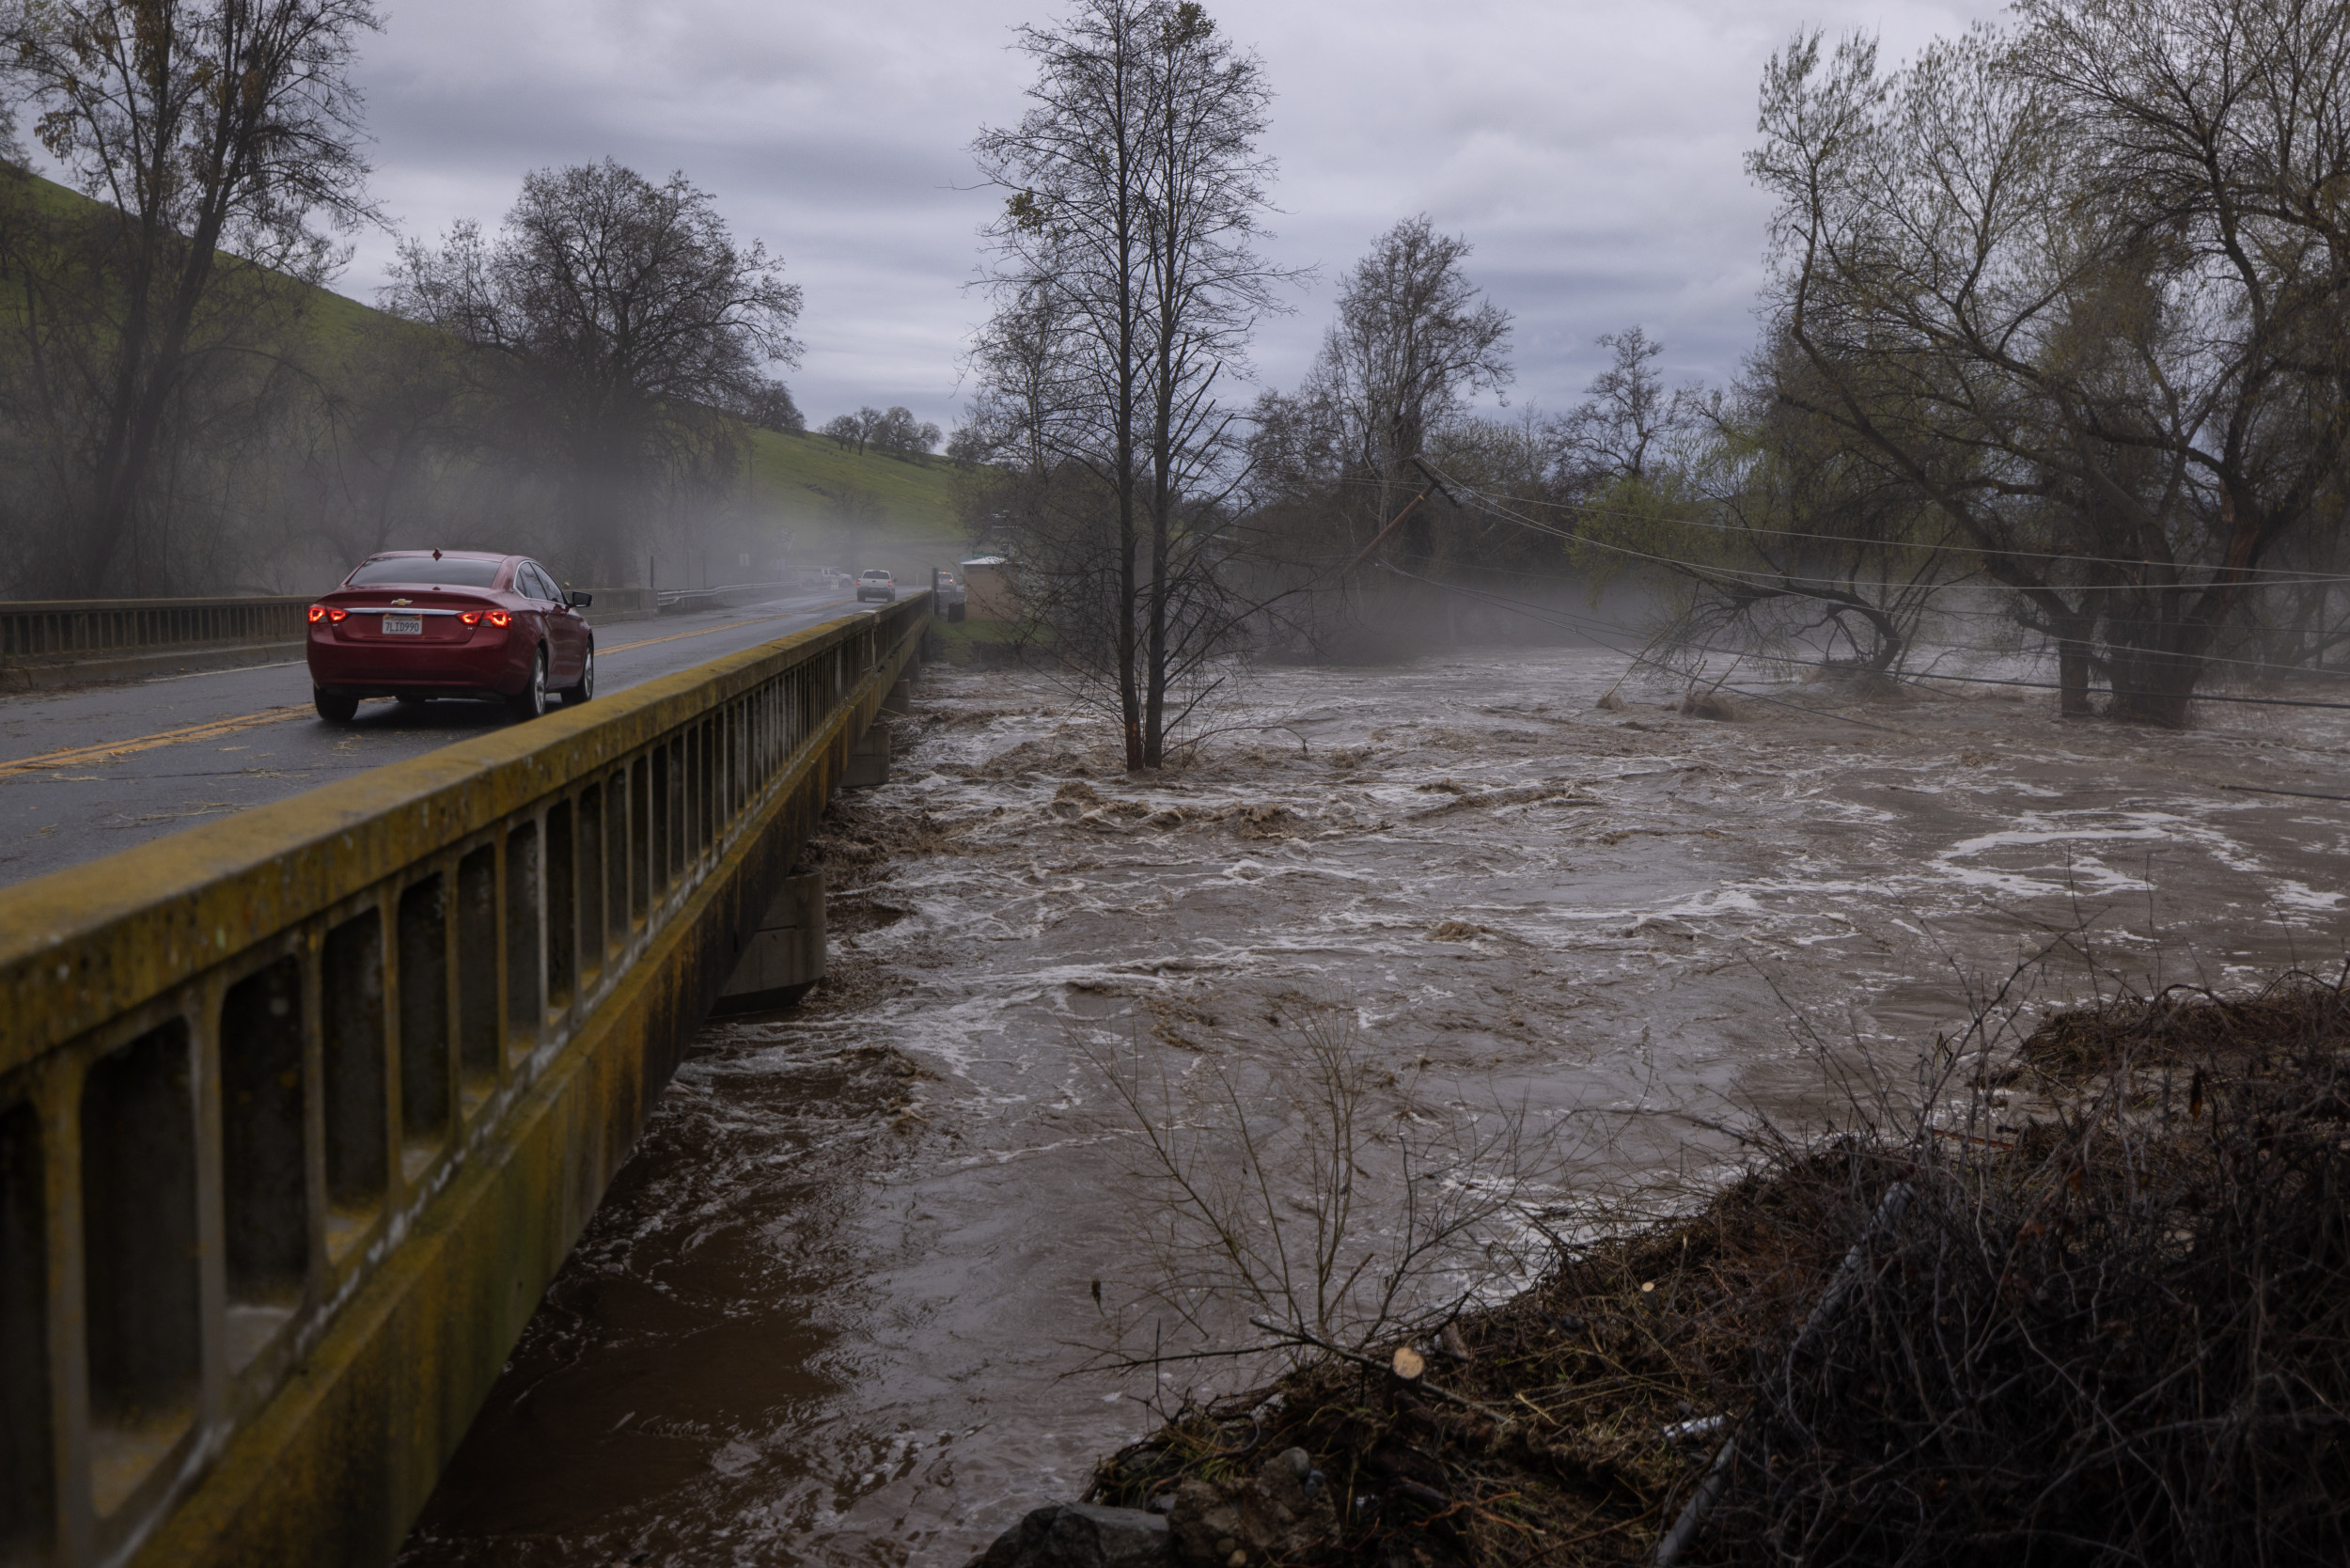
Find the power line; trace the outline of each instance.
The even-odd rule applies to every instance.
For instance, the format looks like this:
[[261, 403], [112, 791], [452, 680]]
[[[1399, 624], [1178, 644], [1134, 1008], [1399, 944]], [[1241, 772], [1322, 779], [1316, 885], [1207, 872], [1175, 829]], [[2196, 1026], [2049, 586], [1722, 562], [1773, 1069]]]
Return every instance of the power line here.
[[[1980, 556], [1994, 554], [2020, 558], [2071, 561], [2162, 570], [2213, 570], [2142, 559], [2077, 555], [2062, 552], [2016, 550], [1988, 551], [1974, 545], [1888, 541], [1858, 536], [1825, 535], [1805, 530], [1771, 529], [1687, 519], [1673, 519], [1673, 525], [1703, 528], [1726, 533], [1855, 543], [1892, 550], [1914, 550]], [[2288, 568], [2256, 567], [2234, 570], [2278, 579], [2259, 586], [2303, 586], [2350, 583], [2350, 574], [2298, 573]], [[1635, 522], [1655, 521], [1622, 510], [1575, 504], [1574, 510], [1590, 515], [1613, 517]], [[2066, 585], [2078, 591], [2146, 586], [2144, 584]], [[1443, 477], [1463, 490], [1481, 497], [1485, 493], [1449, 474]], [[1379, 482], [1360, 476], [1340, 476], [1340, 482], [1367, 486]], [[1581, 535], [1562, 534], [1602, 548], [1617, 548]], [[1563, 532], [1555, 526], [1514, 518], [1550, 532]], [[1682, 565], [1671, 557], [1647, 557]]]
[[[1763, 572], [1716, 565], [1641, 550], [1594, 538], [1590, 535], [1525, 516], [1498, 504], [1482, 492], [1455, 479], [1455, 483], [1491, 515], [1564, 541], [1686, 571], [1772, 586], [1812, 584], [1856, 589], [1871, 588], [1917, 591], [1923, 586], [1914, 581], [1875, 580], [1864, 581], [1834, 576], [1814, 576], [1780, 571]], [[2099, 592], [2144, 588], [2140, 583], [2051, 585], [2066, 592]], [[2325, 585], [2350, 582], [2350, 576], [2311, 576], [2258, 585], [2266, 587]], [[2117, 561], [2107, 558], [2048, 555], [2040, 558], [2097, 561], [2105, 564], [2153, 565], [2157, 563]], [[1726, 525], [1684, 523], [1679, 525], [1727, 528]]]
[[[1767, 587], [1796, 583], [1810, 583], [1856, 588], [1878, 588], [1915, 590], [1916, 584], [1887, 582], [1863, 583], [1826, 577], [1810, 578], [1779, 573], [1746, 572], [1615, 545], [1528, 518], [1494, 503], [1475, 487], [1461, 483], [1461, 488], [1494, 516], [1549, 536], [1626, 555], [1658, 564], [1748, 581]], [[2217, 654], [2197, 655], [2198, 663], [2233, 665], [2249, 668], [2290, 671], [2305, 667]], [[1933, 614], [1978, 619], [2006, 619], [1998, 611], [1935, 608]], [[2234, 698], [2211, 696], [2201, 700], [2234, 700], [2300, 706], [2341, 706], [2286, 699]], [[2350, 578], [2311, 579], [2308, 582], [2350, 581]], [[1960, 677], [1936, 677], [1956, 680]]]
[[[1587, 623], [1574, 617], [1520, 602], [1404, 572], [1388, 562], [1380, 564], [1392, 572], [1433, 587], [1496, 604], [1535, 619], [1573, 626], [1590, 635]], [[1920, 676], [1885, 675], [1885, 679], [1924, 688], [1927, 681], [1992, 684], [2060, 692], [2065, 689], [2058, 683], [2006, 678], [1972, 677], [1931, 673]], [[2342, 711], [2350, 711], [2350, 703], [2305, 699], [2275, 698], [2197, 693], [2189, 700], [2244, 705], [2280, 706]], [[1856, 723], [1866, 722], [1732, 687], [1727, 688], [1757, 700], [1777, 703], [1804, 713]], [[1808, 662], [1766, 653], [1751, 653], [1740, 655], [1763, 661], [1799, 666]], [[1678, 675], [1680, 671], [1642, 654], [1625, 654], [1638, 661]], [[1619, 635], [1630, 635], [1623, 628], [1608, 627]], [[1624, 650], [1603, 642], [1612, 651], [1625, 653]], [[1888, 729], [1880, 724], [1870, 728]]]
[[[1563, 624], [1574, 618], [1560, 618], [1538, 607], [1407, 572], [1388, 562], [1380, 562], [1381, 567], [1394, 574], [1462, 595], [1498, 604], [1530, 617]], [[1750, 700], [1773, 704], [1809, 714], [1892, 733], [1904, 733], [1893, 727], [1817, 709], [1718, 682], [1715, 689], [1726, 689]], [[1603, 642], [1610, 651], [1675, 675], [1683, 673], [1648, 657], [1645, 652], [1631, 652]]]

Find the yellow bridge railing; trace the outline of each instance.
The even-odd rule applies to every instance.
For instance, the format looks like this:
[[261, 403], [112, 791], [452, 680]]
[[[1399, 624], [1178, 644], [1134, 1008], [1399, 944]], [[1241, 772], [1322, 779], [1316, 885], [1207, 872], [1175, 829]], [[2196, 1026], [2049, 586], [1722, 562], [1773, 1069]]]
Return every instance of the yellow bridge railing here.
[[0, 1564], [363, 1564], [388, 1560], [781, 879], [885, 694], [916, 653], [931, 609], [926, 594], [0, 893]]

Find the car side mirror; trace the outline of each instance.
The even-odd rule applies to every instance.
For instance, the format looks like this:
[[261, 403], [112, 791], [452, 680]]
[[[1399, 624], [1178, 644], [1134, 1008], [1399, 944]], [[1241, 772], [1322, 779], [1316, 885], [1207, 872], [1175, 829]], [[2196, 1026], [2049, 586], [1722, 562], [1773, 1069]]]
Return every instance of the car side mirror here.
[[584, 609], [592, 605], [592, 593], [573, 590], [566, 593], [566, 603], [572, 607]]

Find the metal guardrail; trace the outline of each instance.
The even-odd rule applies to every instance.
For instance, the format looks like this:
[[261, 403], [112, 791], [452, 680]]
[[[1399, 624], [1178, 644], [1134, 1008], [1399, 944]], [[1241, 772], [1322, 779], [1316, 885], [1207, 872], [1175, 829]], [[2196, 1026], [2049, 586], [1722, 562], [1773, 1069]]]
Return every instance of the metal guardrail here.
[[0, 893], [0, 1563], [386, 1562], [637, 1128], [930, 619], [926, 594], [603, 698]]
[[654, 596], [661, 612], [686, 611], [727, 606], [730, 604], [744, 603], [760, 595], [811, 586], [802, 580], [722, 585], [699, 588], [658, 589]]
[[297, 596], [245, 597], [115, 601], [35, 601], [0, 603], [0, 659], [34, 659], [84, 653], [145, 650], [204, 643], [251, 643], [301, 639], [306, 630], [304, 616], [310, 599]]

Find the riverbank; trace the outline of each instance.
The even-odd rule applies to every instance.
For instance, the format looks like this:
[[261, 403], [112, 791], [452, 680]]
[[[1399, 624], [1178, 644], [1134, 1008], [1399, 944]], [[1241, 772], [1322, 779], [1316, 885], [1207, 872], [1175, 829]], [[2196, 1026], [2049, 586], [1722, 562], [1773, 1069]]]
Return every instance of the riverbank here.
[[[2192, 988], [2066, 1011], [2045, 1021], [1995, 1073], [1952, 1053], [1914, 1117], [1887, 1101], [1853, 1105], [1839, 1134], [1795, 1144], [1761, 1130], [1754, 1167], [1686, 1217], [1576, 1245], [1524, 1294], [1414, 1339], [1326, 1356], [1270, 1385], [1189, 1410], [1098, 1468], [1089, 1502], [1173, 1513], [1173, 1560], [1205, 1568], [1263, 1563], [1958, 1562], [2330, 1562], [2350, 1549], [2350, 1006], [2338, 980], [2291, 976], [2253, 996], [2223, 999]], [[1296, 1449], [1329, 1498], [1310, 1515], [1256, 1505], [1268, 1458]]]

